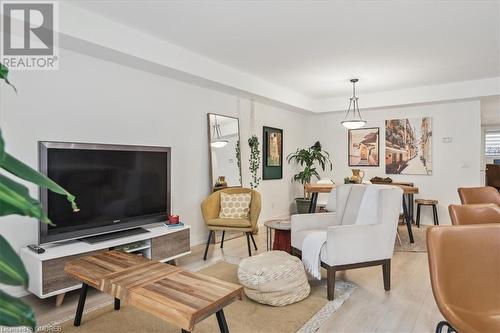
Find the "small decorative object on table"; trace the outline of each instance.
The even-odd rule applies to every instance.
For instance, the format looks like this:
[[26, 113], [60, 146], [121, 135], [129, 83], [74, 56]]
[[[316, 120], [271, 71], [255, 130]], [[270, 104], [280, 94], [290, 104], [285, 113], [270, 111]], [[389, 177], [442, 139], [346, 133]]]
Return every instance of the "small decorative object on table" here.
[[169, 228], [179, 228], [184, 226], [184, 223], [182, 222], [174, 223], [170, 223], [166, 222], [168, 223], [164, 223], [165, 226]]
[[352, 175], [353, 176], [344, 178], [344, 183], [347, 184], [361, 184], [364, 177], [364, 171], [363, 171], [359, 169], [351, 169], [352, 173]]
[[224, 189], [228, 187], [228, 185], [225, 179], [225, 176], [219, 176], [214, 186], [213, 191], [214, 192], [218, 191], [219, 190]]
[[371, 179], [370, 178], [371, 183], [376, 184], [389, 184], [393, 182], [393, 181], [390, 177], [386, 177], [384, 178], [376, 176]]
[[179, 215], [178, 215], [173, 214], [168, 216], [168, 224], [178, 224], [179, 222]]

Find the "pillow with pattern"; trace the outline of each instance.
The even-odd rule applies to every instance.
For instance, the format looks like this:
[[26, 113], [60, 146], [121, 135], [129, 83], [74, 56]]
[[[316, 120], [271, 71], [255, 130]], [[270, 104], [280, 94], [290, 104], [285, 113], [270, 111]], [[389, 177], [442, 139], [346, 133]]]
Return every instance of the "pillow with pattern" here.
[[229, 194], [221, 192], [220, 195], [220, 203], [221, 207], [219, 215], [219, 218], [244, 219], [248, 219], [250, 207], [251, 199], [251, 193]]

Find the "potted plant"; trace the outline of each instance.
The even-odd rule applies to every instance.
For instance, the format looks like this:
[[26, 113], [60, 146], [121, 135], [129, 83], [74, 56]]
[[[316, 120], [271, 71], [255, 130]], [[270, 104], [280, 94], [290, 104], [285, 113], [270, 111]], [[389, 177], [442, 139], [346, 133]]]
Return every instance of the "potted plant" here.
[[297, 151], [287, 156], [288, 163], [294, 162], [301, 166], [303, 170], [293, 176], [292, 181], [300, 182], [304, 187], [304, 197], [300, 198], [296, 198], [297, 210], [299, 214], [307, 213], [310, 205], [310, 199], [305, 190], [305, 185], [311, 182], [312, 177], [318, 179], [320, 178], [317, 170], [316, 164], [320, 166], [324, 172], [328, 165], [331, 172], [332, 168], [332, 164], [329, 153], [323, 150], [319, 140], [315, 144], [307, 149], [301, 148], [297, 149]]

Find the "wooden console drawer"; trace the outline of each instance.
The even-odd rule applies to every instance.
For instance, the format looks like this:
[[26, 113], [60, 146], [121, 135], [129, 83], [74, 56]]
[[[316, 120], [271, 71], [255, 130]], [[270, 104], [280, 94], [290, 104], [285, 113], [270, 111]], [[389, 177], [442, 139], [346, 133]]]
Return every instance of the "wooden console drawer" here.
[[175, 232], [162, 236], [152, 238], [151, 247], [151, 259], [156, 260], [161, 260], [175, 256], [182, 253], [188, 252], [190, 249], [190, 229], [184, 229], [177, 232]]
[[63, 289], [74, 286], [82, 283], [70, 277], [64, 272], [64, 267], [66, 262], [82, 257], [107, 251], [107, 249], [103, 250], [83, 253], [76, 255], [68, 256], [55, 259], [48, 260], [42, 261], [42, 286], [43, 294], [47, 294], [51, 292]]

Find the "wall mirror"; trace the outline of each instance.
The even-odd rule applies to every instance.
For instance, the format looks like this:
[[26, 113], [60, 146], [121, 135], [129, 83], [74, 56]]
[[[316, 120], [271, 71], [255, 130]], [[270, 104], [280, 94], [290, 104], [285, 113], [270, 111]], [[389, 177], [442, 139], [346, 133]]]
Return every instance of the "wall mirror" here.
[[227, 187], [242, 187], [241, 170], [240, 137], [239, 128], [239, 122], [238, 118], [209, 113], [208, 116], [208, 128], [209, 140], [211, 184], [214, 190], [221, 189]]

